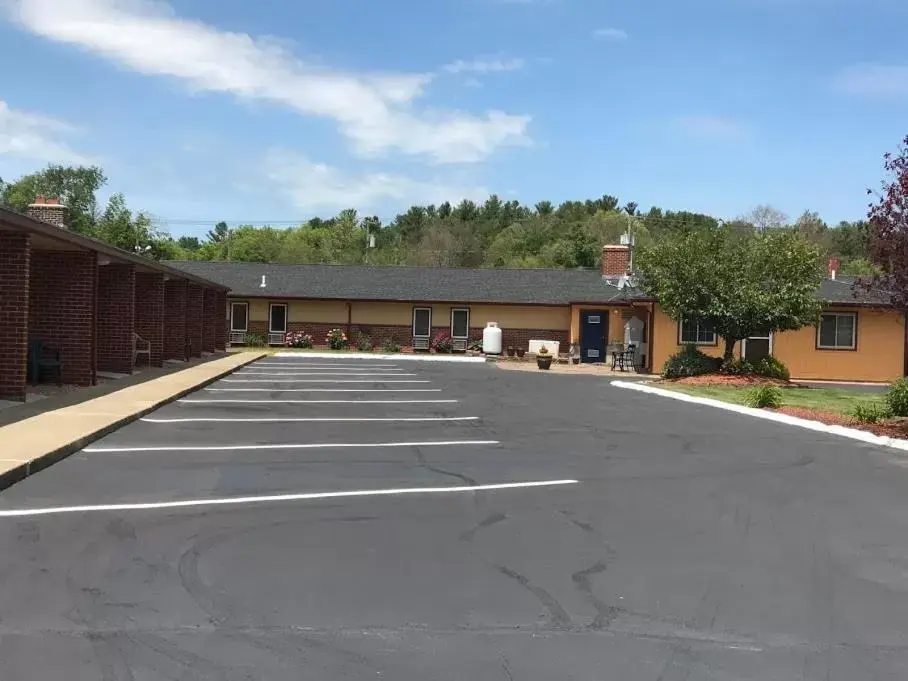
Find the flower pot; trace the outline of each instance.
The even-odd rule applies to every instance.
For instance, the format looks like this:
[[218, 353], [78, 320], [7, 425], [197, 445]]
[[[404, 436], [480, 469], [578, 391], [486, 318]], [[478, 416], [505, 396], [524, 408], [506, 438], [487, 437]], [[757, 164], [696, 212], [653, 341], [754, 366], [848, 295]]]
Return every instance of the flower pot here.
[[522, 358], [525, 356], [526, 350], [522, 348], [517, 348], [516, 353], [518, 358]]
[[580, 357], [572, 357], [572, 363], [575, 365], [579, 365], [580, 363]]
[[510, 357], [514, 357], [516, 352], [514, 347], [510, 345], [507, 349], [507, 356]]
[[536, 359], [537, 367], [541, 370], [549, 370], [551, 366], [553, 359], [552, 355], [537, 355]]

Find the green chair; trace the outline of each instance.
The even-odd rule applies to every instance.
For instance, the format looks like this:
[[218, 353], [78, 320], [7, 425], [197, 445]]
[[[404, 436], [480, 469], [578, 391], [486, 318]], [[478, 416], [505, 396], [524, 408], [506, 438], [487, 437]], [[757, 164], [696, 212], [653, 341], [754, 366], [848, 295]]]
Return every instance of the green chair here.
[[55, 372], [58, 385], [62, 385], [62, 363], [60, 350], [47, 346], [43, 340], [31, 339], [28, 344], [27, 375], [32, 385], [38, 384], [42, 377], [42, 370]]

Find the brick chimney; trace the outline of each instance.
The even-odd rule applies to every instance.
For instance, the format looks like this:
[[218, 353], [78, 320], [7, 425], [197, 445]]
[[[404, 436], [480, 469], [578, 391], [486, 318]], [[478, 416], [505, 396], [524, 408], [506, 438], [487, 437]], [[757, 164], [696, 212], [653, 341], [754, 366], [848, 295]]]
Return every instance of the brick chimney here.
[[836, 275], [839, 269], [839, 260], [836, 258], [832, 258], [828, 260], [828, 266], [827, 270], [829, 279], [834, 280], [836, 279]]
[[36, 197], [34, 203], [28, 206], [27, 215], [32, 218], [61, 228], [66, 229], [66, 206], [62, 204], [59, 198], [45, 198], [42, 194]]
[[629, 274], [630, 260], [630, 250], [628, 245], [605, 245], [602, 251], [602, 276], [605, 278], [617, 278]]

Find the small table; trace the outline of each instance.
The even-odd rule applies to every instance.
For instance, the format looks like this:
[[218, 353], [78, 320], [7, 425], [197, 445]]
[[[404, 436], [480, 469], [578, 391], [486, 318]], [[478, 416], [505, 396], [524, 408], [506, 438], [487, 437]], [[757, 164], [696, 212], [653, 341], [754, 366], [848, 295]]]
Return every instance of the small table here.
[[616, 346], [611, 350], [612, 354], [612, 361], [611, 370], [619, 369], [621, 372], [632, 369], [636, 371], [636, 345], [632, 344], [625, 347], [624, 345]]

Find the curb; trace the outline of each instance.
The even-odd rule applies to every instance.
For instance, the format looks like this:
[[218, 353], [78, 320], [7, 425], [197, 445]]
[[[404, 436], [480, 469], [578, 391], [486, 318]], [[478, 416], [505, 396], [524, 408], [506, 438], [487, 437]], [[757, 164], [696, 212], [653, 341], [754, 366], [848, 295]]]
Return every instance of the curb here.
[[216, 375], [201, 382], [192, 387], [181, 390], [158, 401], [148, 407], [120, 419], [86, 436], [50, 451], [38, 457], [0, 474], [0, 491], [5, 489], [39, 472], [81, 450], [89, 444], [142, 417], [170, 403], [217, 381], [239, 369], [262, 358], [265, 354], [256, 354], [249, 360], [221, 372]]
[[694, 404], [699, 404], [775, 422], [860, 441], [870, 444], [887, 447], [908, 452], [908, 440], [876, 435], [867, 431], [842, 426], [832, 425], [766, 410], [752, 408], [721, 401], [653, 387], [621, 381], [612, 381], [611, 386], [669, 398]]
[[337, 359], [388, 360], [416, 361], [459, 363], [484, 363], [488, 360], [484, 357], [461, 357], [442, 355], [418, 355], [407, 353], [384, 354], [378, 353], [330, 353], [326, 352], [302, 353], [278, 352], [264, 357], [298, 358], [302, 361], [308, 358], [315, 359]]

